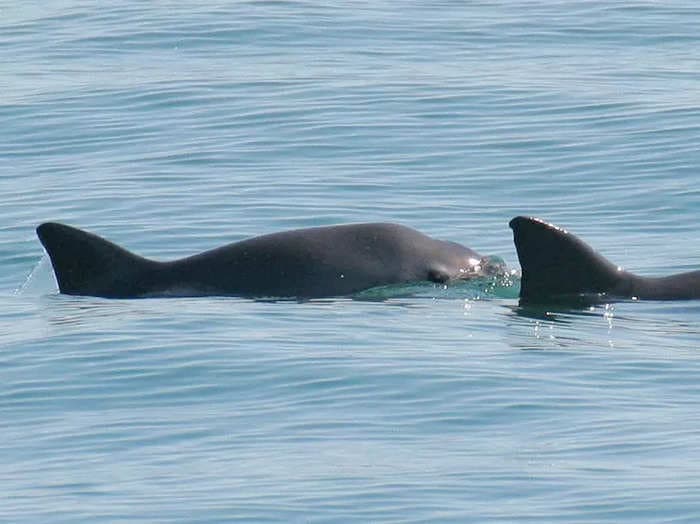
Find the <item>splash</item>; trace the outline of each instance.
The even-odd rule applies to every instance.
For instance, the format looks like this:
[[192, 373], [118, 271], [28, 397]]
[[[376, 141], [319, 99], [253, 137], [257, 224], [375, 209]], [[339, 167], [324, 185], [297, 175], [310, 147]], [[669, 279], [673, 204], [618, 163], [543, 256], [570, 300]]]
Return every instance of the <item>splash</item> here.
[[38, 295], [53, 291], [57, 291], [58, 287], [50, 267], [49, 258], [45, 254], [32, 269], [22, 284], [15, 290], [14, 295], [19, 296]]
[[353, 295], [353, 299], [364, 300], [376, 300], [381, 301], [396, 298], [409, 297], [439, 299], [467, 299], [471, 300], [492, 299], [508, 299], [519, 298], [520, 278], [518, 272], [514, 270], [507, 270], [503, 265], [503, 270], [495, 274], [472, 279], [451, 281], [445, 284], [438, 284], [427, 282], [421, 282], [383, 286], [372, 288]]

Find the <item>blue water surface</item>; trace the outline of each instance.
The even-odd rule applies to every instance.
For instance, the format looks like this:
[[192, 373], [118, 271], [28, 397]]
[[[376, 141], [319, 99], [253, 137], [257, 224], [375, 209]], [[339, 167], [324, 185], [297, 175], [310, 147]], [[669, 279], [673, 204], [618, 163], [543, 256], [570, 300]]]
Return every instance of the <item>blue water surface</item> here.
[[520, 307], [513, 290], [486, 292], [429, 287], [405, 296], [270, 302], [231, 298], [113, 300], [59, 295], [34, 228], [44, 220], [61, 221], [96, 232], [146, 257], [177, 258], [247, 237], [290, 228], [364, 221], [395, 221], [499, 257], [518, 269], [508, 220], [517, 214], [535, 215], [569, 228], [622, 267], [646, 275], [700, 269], [700, 30], [700, 7], [690, 1], [310, 2], [17, 2], [0, 8], [0, 210], [0, 522], [429, 522], [692, 523], [700, 521], [700, 327], [700, 302], [623, 302], [576, 310]]

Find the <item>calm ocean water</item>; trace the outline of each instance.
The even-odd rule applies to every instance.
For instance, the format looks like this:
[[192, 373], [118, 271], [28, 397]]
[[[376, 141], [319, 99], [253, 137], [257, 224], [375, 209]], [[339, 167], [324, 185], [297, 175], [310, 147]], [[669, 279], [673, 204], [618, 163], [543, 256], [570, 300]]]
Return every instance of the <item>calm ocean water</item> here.
[[0, 8], [0, 210], [0, 522], [533, 522], [700, 522], [700, 302], [618, 303], [583, 311], [520, 310], [512, 289], [483, 294], [474, 289], [424, 288], [415, 296], [377, 300], [345, 299], [274, 303], [230, 298], [108, 300], [58, 295], [34, 228], [44, 220], [62, 221], [97, 232], [143, 255], [164, 259], [183, 256], [246, 237], [293, 227], [376, 220], [397, 221], [518, 265], [507, 221], [516, 214], [536, 215], [566, 227], [628, 270], [653, 275], [700, 268], [700, 31], [700, 10], [695, 2], [515, 1], [496, 2], [122, 2], [99, 6], [80, 2], [20, 2]]

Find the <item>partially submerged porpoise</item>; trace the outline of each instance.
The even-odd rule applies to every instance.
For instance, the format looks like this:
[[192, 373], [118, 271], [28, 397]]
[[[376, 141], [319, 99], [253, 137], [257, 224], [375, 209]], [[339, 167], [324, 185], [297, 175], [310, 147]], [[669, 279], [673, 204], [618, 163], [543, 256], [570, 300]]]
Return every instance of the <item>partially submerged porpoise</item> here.
[[542, 302], [576, 297], [603, 298], [619, 298], [665, 300], [700, 299], [700, 270], [661, 277], [642, 277], [626, 271], [606, 259], [577, 237], [563, 229], [536, 218], [518, 216], [509, 221], [522, 270], [520, 296], [523, 302]]
[[160, 262], [138, 256], [94, 234], [59, 223], [43, 223], [37, 229], [37, 233], [51, 260], [60, 291], [65, 294], [117, 298], [225, 295], [251, 297], [279, 297], [308, 298], [350, 295], [378, 286], [425, 281], [444, 283], [449, 281], [475, 278], [500, 271], [501, 265], [458, 243], [434, 239], [406, 226], [389, 223], [352, 224], [292, 230], [255, 237], [174, 261]]

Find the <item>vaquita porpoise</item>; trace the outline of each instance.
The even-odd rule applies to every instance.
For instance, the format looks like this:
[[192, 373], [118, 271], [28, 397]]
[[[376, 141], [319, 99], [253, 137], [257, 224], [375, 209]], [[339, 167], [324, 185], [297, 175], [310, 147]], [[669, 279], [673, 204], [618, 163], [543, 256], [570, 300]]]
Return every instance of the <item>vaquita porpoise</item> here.
[[642, 277], [626, 271], [597, 253], [588, 245], [566, 230], [536, 218], [519, 216], [512, 219], [509, 224], [513, 231], [514, 240], [522, 272], [520, 294], [521, 302], [544, 302], [579, 297], [589, 298], [595, 301], [605, 301], [611, 298], [665, 300], [700, 299], [700, 270], [661, 277]]
[[[159, 262], [138, 256], [96, 235], [62, 224], [46, 223], [37, 227], [37, 233], [51, 260], [60, 291], [66, 294], [117, 298], [224, 295], [249, 297], [312, 298], [352, 295], [375, 287], [427, 281], [438, 283], [487, 277], [505, 273], [505, 267], [498, 259], [484, 256], [458, 243], [434, 239], [406, 226], [388, 223], [352, 224], [292, 230], [255, 237], [175, 261]], [[626, 299], [678, 300], [700, 298], [700, 270], [663, 277], [642, 277], [623, 270], [597, 253], [583, 241], [563, 229], [536, 218], [519, 216], [510, 221], [522, 273], [520, 291], [520, 302], [531, 303], [580, 299], [599, 301]]]
[[175, 261], [160, 262], [138, 256], [94, 234], [59, 223], [44, 223], [37, 228], [37, 233], [51, 260], [60, 291], [65, 294], [117, 298], [180, 296], [199, 296], [288, 297], [301, 299], [350, 295], [379, 286], [426, 281], [439, 283], [477, 278], [497, 273], [503, 269], [502, 264], [457, 243], [432, 238], [406, 226], [389, 223], [350, 224], [302, 229], [273, 233], [244, 240]]

